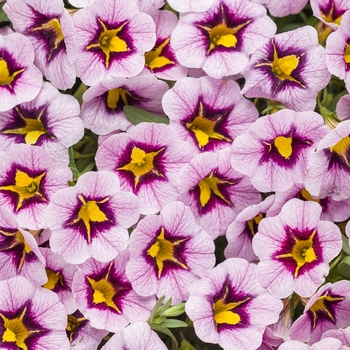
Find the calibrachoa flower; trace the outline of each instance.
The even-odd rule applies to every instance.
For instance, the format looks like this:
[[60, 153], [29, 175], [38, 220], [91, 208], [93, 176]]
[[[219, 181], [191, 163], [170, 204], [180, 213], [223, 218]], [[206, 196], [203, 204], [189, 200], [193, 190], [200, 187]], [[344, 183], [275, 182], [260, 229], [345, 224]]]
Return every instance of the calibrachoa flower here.
[[174, 9], [179, 12], [204, 12], [208, 10], [214, 4], [215, 0], [199, 0], [201, 1], [195, 0], [168, 0], [169, 5]]
[[45, 260], [39, 249], [34, 237], [28, 232], [18, 228], [18, 224], [13, 215], [3, 208], [0, 207], [0, 280], [4, 280], [19, 275], [28, 279], [33, 285], [38, 287], [47, 282], [47, 277], [45, 271]]
[[165, 2], [165, 0], [136, 0], [136, 2], [140, 10], [140, 11], [151, 14], [155, 12], [163, 6]]
[[193, 156], [191, 148], [186, 142], [175, 140], [169, 126], [163, 124], [145, 123], [141, 123], [134, 127], [129, 129], [127, 133], [122, 133], [113, 135], [106, 140], [99, 148], [96, 155], [96, 163], [99, 170], [109, 170], [115, 172], [120, 179], [122, 190], [129, 191], [135, 193], [139, 199], [140, 203], [140, 210], [141, 214], [152, 214], [156, 213], [169, 203], [177, 198], [178, 192], [176, 188], [176, 183], [179, 171], [185, 164], [191, 160]]
[[348, 311], [350, 307], [350, 281], [343, 280], [335, 283], [334, 284], [328, 283], [320, 288], [310, 299], [306, 305], [303, 315], [298, 318], [293, 324], [290, 330], [290, 335], [291, 339], [306, 342], [311, 345], [320, 340], [325, 331], [332, 329], [337, 329], [350, 326], [350, 321], [348, 315]]
[[188, 142], [199, 152], [208, 151], [213, 151], [230, 146], [233, 140], [240, 134], [247, 130], [250, 125], [258, 118], [258, 112], [253, 103], [241, 96], [239, 87], [237, 83], [231, 80], [224, 81], [205, 76], [197, 79], [193, 78], [186, 78], [176, 82], [175, 86], [165, 93], [162, 101], [164, 110], [170, 120], [170, 126], [174, 133], [175, 137]]
[[326, 62], [329, 72], [336, 76], [345, 81], [345, 84], [348, 91], [350, 90], [350, 23], [350, 11], [347, 11], [342, 17], [340, 28], [336, 31], [332, 33], [328, 36], [326, 47]]
[[253, 185], [261, 192], [278, 191], [285, 191], [292, 187], [294, 183], [303, 183], [312, 162], [312, 158], [318, 143], [330, 130], [325, 126], [321, 115], [311, 111], [307, 112], [295, 112], [291, 110], [284, 109], [276, 113], [258, 119], [249, 129], [246, 133], [242, 134], [235, 139], [232, 146], [233, 151], [232, 160], [232, 167], [238, 171], [250, 177]]
[[117, 258], [107, 263], [101, 263], [91, 258], [83, 264], [79, 265], [79, 271], [75, 274], [73, 282], [73, 293], [79, 309], [90, 322], [91, 326], [100, 329], [105, 329], [112, 332], [118, 332], [124, 328], [130, 323], [137, 321], [146, 321], [150, 315], [150, 311], [154, 305], [155, 301], [155, 297], [142, 297], [135, 293], [130, 283], [125, 274], [125, 266], [129, 258], [129, 252], [126, 250], [119, 254]]
[[342, 344], [338, 339], [332, 338], [326, 338], [312, 345], [311, 346], [299, 341], [293, 340], [288, 341], [282, 344], [281, 345], [278, 349], [279, 350], [297, 350], [295, 349], [302, 350], [323, 350], [328, 349], [337, 350], [341, 350], [343, 349]]
[[100, 344], [103, 338], [108, 335], [109, 332], [105, 330], [95, 328], [91, 326], [89, 320], [88, 321], [78, 309], [77, 311], [72, 314], [68, 315], [68, 321], [66, 329], [67, 335], [69, 339], [70, 343], [71, 349], [78, 350], [96, 350]]
[[278, 101], [290, 108], [296, 111], [310, 111], [314, 110], [316, 103], [316, 97], [319, 91], [323, 89], [328, 83], [331, 76], [327, 69], [325, 59], [325, 49], [318, 44], [318, 39], [316, 30], [310, 26], [306, 26], [294, 30], [276, 35], [260, 47], [254, 52], [248, 65], [242, 73], [246, 80], [242, 93], [249, 97], [258, 97], [270, 99]]
[[173, 12], [165, 10], [158, 10], [151, 15], [156, 25], [156, 43], [153, 49], [145, 53], [145, 68], [141, 74], [153, 74], [159, 78], [169, 80], [175, 80], [183, 78], [187, 75], [187, 68], [181, 66], [178, 62], [171, 44], [170, 37], [171, 33], [178, 23], [178, 18]]
[[270, 14], [275, 17], [283, 17], [287, 16], [291, 14], [296, 14], [300, 13], [305, 6], [307, 4], [308, 0], [259, 0], [253, 0], [253, 2], [258, 3], [264, 5], [268, 8]]
[[73, 264], [81, 263], [91, 257], [104, 262], [110, 261], [128, 246], [128, 235], [127, 228], [136, 223], [139, 217], [138, 200], [134, 194], [120, 191], [119, 179], [114, 173], [106, 171], [84, 173], [80, 176], [75, 187], [68, 187], [58, 192], [53, 198], [45, 214], [49, 227], [52, 232], [50, 243], [53, 252], [61, 254], [66, 261]]
[[126, 349], [131, 350], [167, 350], [167, 348], [156, 333], [152, 331], [148, 323], [144, 322], [135, 322], [114, 335], [111, 338], [102, 349], [105, 350], [122, 350]]
[[250, 262], [258, 259], [253, 250], [252, 245], [252, 240], [258, 229], [258, 225], [274, 202], [276, 196], [272, 195], [269, 196], [263, 201], [255, 205], [250, 206], [242, 210], [242, 212], [238, 214], [234, 221], [228, 226], [226, 233], [228, 244], [225, 250], [225, 257], [228, 258], [234, 257], [243, 258]]
[[35, 63], [45, 76], [56, 88], [65, 90], [72, 87], [76, 79], [75, 69], [73, 63], [75, 59], [76, 51], [73, 21], [67, 10], [64, 7], [63, 1], [51, 0], [42, 1], [40, 0], [25, 0], [21, 1], [13, 0], [8, 0], [4, 6], [4, 10], [10, 19], [15, 30], [25, 35], [29, 38], [33, 45], [35, 50]]
[[194, 283], [190, 290], [190, 296], [185, 306], [186, 312], [193, 323], [196, 334], [203, 342], [217, 343], [225, 350], [255, 350], [260, 346], [265, 327], [277, 321], [283, 306], [282, 301], [275, 299], [256, 281], [256, 266], [243, 259], [232, 258], [225, 261], [216, 267], [204, 278]]
[[33, 65], [34, 57], [34, 50], [32, 44], [24, 35], [18, 33], [14, 33], [6, 36], [0, 36], [0, 111], [6, 111], [23, 102], [29, 101], [35, 98], [39, 93], [42, 83], [42, 75], [38, 68]]
[[44, 258], [46, 263], [45, 267], [47, 278], [47, 282], [42, 286], [56, 293], [60, 301], [65, 307], [67, 314], [70, 314], [76, 311], [77, 309], [71, 290], [74, 275], [77, 270], [77, 266], [67, 263], [60, 255], [53, 253], [51, 249], [47, 248], [40, 248], [40, 251]]
[[84, 131], [83, 123], [79, 117], [80, 109], [78, 101], [73, 96], [62, 94], [48, 82], [44, 82], [38, 96], [32, 101], [20, 104], [8, 111], [0, 113], [0, 149], [7, 150], [12, 144], [25, 143], [28, 145], [36, 145], [41, 147], [49, 153], [57, 161], [68, 164], [68, 148], [79, 141], [83, 137]]
[[95, 133], [99, 135], [104, 135], [117, 130], [125, 130], [132, 125], [125, 115], [123, 109], [124, 105], [131, 105], [136, 106], [157, 114], [163, 114], [161, 102], [162, 97], [168, 89], [168, 85], [164, 82], [159, 80], [153, 76], [139, 76], [131, 78], [117, 78], [112, 76], [108, 76], [99, 83], [91, 87], [84, 94], [81, 115], [83, 121], [86, 128], [90, 129]]
[[120, 77], [128, 77], [137, 75], [143, 69], [145, 60], [144, 55], [146, 51], [151, 50], [155, 42], [155, 24], [150, 16], [138, 10], [137, 3], [133, 1], [113, 0], [97, 0], [90, 6], [82, 9], [75, 13], [73, 18], [76, 31], [76, 38], [78, 49], [78, 56], [75, 63], [77, 74], [86, 85], [94, 85], [108, 75]]
[[350, 179], [349, 175], [350, 171], [350, 120], [345, 120], [338, 124], [335, 129], [329, 132], [318, 144], [316, 153], [313, 156], [313, 161], [305, 182], [305, 187], [310, 193], [313, 196], [322, 198], [328, 196], [337, 201], [344, 200], [350, 198]]
[[50, 350], [69, 350], [70, 346], [67, 338], [65, 329], [67, 321], [67, 315], [63, 306], [59, 301], [55, 293], [46, 289], [32, 286], [29, 281], [20, 276], [4, 281], [0, 281], [0, 333], [2, 341], [1, 344], [1, 349], [19, 349], [23, 350], [42, 349], [47, 349], [49, 344]]
[[59, 163], [55, 163], [50, 155], [40, 147], [21, 144], [19, 145], [13, 145], [8, 153], [1, 153], [0, 172], [0, 205], [4, 207], [14, 214], [20, 227], [36, 230], [46, 228], [47, 224], [44, 218], [44, 210], [50, 202], [52, 196], [56, 191], [65, 187], [72, 178], [72, 174], [69, 168], [65, 165]]
[[196, 222], [190, 208], [179, 202], [172, 202], [164, 207], [159, 215], [148, 215], [139, 222], [136, 228], [131, 234], [129, 247], [131, 258], [127, 265], [126, 273], [134, 289], [138, 294], [146, 296], [154, 294], [159, 297], [166, 296], [167, 299], [172, 298], [172, 303], [175, 304], [188, 299], [190, 286], [197, 280], [206, 275], [208, 271], [214, 267], [215, 261], [214, 251], [215, 247], [211, 238]]
[[248, 177], [242, 175], [234, 170], [230, 165], [231, 149], [224, 149], [215, 153], [207, 152], [196, 155], [191, 162], [183, 167], [178, 176], [178, 188], [180, 193], [179, 198], [185, 204], [191, 207], [197, 221], [210, 235], [214, 239], [220, 235], [224, 235], [228, 226], [244, 208], [257, 203], [261, 201], [261, 196], [253, 187]]
[[[210, 77], [219, 78], [240, 73], [248, 63], [249, 57], [261, 44], [262, 40], [269, 38], [276, 33], [276, 26], [272, 20], [266, 15], [266, 9], [261, 5], [253, 3], [247, 0], [215, 0], [213, 5], [208, 11], [201, 13], [185, 13], [180, 15], [180, 19], [171, 37], [172, 47], [174, 48], [177, 58], [182, 65], [193, 68], [202, 68]], [[196, 1], [190, 1], [192, 4]]]
[[342, 242], [340, 229], [332, 222], [319, 220], [322, 209], [320, 205], [314, 202], [291, 199], [283, 207], [278, 216], [265, 218], [260, 222], [257, 234], [253, 237], [253, 250], [260, 260], [257, 270], [257, 278], [260, 284], [265, 287], [273, 295], [279, 298], [286, 298], [294, 291], [302, 297], [310, 297], [323, 282], [329, 271], [329, 262], [341, 252]]

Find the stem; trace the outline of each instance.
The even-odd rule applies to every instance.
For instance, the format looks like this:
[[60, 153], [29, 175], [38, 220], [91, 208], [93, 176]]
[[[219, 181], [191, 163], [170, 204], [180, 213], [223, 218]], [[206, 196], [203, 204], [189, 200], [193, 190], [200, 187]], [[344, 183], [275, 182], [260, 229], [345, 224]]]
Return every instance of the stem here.
[[330, 270], [331, 270], [336, 266], [337, 266], [340, 261], [344, 258], [346, 254], [342, 251], [338, 257], [334, 260], [330, 266]]

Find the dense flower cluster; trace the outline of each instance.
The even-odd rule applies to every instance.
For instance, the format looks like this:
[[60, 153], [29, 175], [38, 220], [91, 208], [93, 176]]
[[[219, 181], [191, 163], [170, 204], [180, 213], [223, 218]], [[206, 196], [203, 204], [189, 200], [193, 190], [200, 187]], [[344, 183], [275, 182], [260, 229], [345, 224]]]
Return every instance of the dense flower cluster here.
[[[127, 349], [133, 350], [200, 349], [203, 343], [211, 344], [207, 348], [230, 350], [341, 350], [350, 346], [350, 93], [350, 3], [342, 0], [158, 0], [0, 0], [0, 141], [0, 349], [98, 350]], [[300, 17], [305, 23], [282, 23]]]

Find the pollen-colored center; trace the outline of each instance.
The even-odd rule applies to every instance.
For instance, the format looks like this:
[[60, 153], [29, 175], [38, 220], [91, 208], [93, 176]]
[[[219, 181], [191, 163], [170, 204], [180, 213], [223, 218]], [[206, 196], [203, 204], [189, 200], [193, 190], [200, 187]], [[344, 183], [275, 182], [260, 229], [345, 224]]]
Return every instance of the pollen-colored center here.
[[153, 48], [152, 50], [145, 53], [145, 65], [153, 72], [154, 69], [157, 69], [162, 68], [168, 65], [175, 64], [175, 62], [170, 60], [170, 59], [163, 55], [162, 54], [165, 47], [169, 44], [170, 40], [170, 38], [166, 38], [158, 47]]
[[121, 99], [124, 105], [128, 105], [128, 102], [127, 95], [130, 95], [129, 91], [124, 89], [118, 88], [114, 88], [116, 89], [109, 90], [107, 93], [107, 106], [112, 109], [114, 109], [116, 108], [119, 101]]
[[171, 261], [175, 263], [184, 269], [187, 269], [187, 266], [174, 257], [174, 252], [177, 246], [185, 240], [182, 239], [172, 242], [168, 240], [164, 237], [165, 233], [163, 226], [160, 233], [156, 239], [155, 243], [149, 248], [147, 252], [151, 257], [155, 259], [156, 264], [158, 271], [158, 278], [160, 278], [162, 274], [164, 266], [164, 261]]
[[330, 321], [334, 322], [335, 318], [331, 310], [328, 305], [332, 303], [337, 302], [344, 300], [344, 298], [342, 297], [333, 297], [328, 295], [327, 291], [326, 294], [319, 297], [309, 309], [313, 316], [313, 329], [316, 327], [317, 323], [318, 316], [321, 314], [327, 317]]
[[346, 164], [346, 165], [350, 167], [349, 158], [348, 160], [348, 155], [350, 147], [350, 136], [347, 136], [345, 137], [333, 146], [328, 149], [333, 153], [336, 153], [341, 159], [342, 157]]
[[25, 135], [25, 143], [29, 145], [35, 145], [40, 137], [40, 136], [45, 135], [47, 131], [41, 119], [45, 109], [41, 110], [37, 118], [25, 118], [16, 106], [15, 108], [16, 112], [21, 118], [25, 124], [24, 126], [19, 128], [13, 129], [8, 129], [1, 132], [4, 134], [21, 135]]
[[295, 242], [290, 253], [282, 254], [276, 256], [277, 259], [290, 258], [294, 260], [296, 264], [296, 268], [294, 273], [294, 277], [298, 277], [300, 268], [301, 268], [307, 264], [316, 261], [317, 257], [313, 247], [314, 241], [314, 237], [316, 233], [315, 229], [307, 240], [300, 240], [293, 236]]
[[42, 180], [46, 173], [45, 172], [36, 177], [31, 177], [26, 173], [17, 169], [15, 177], [15, 185], [0, 186], [0, 190], [10, 191], [16, 193], [18, 196], [18, 202], [16, 207], [16, 211], [22, 208], [23, 200], [31, 198], [35, 196], [39, 196], [41, 200], [46, 201], [46, 199], [40, 192], [40, 185]]
[[60, 272], [55, 272], [50, 269], [46, 269], [46, 273], [48, 277], [48, 282], [47, 282], [42, 286], [45, 288], [52, 290], [56, 287], [57, 284], [59, 284], [63, 285], [63, 280], [62, 276]]
[[331, 1], [331, 7], [328, 13], [323, 13], [321, 10], [322, 18], [323, 18], [325, 22], [330, 23], [334, 23], [338, 25], [340, 25], [342, 17], [342, 15], [336, 17], [334, 9], [334, 3], [335, 2]]
[[103, 30], [99, 37], [99, 42], [96, 44], [91, 44], [86, 47], [86, 50], [89, 50], [93, 48], [99, 48], [106, 56], [105, 60], [105, 64], [106, 68], [109, 68], [110, 62], [110, 57], [112, 52], [124, 52], [129, 51], [129, 49], [126, 42], [118, 36], [118, 34], [128, 22], [125, 22], [120, 26], [116, 29], [107, 29], [106, 24], [102, 20], [98, 18], [98, 20], [103, 29]]
[[3, 59], [0, 59], [0, 85], [2, 86], [9, 85], [11, 88], [11, 84], [17, 75], [23, 72], [26, 69], [23, 69], [16, 71], [11, 74], [10, 73], [9, 71], [7, 62]]
[[288, 160], [291, 155], [293, 150], [292, 147], [292, 137], [291, 137], [277, 136], [274, 141], [274, 145], [281, 156]]
[[214, 177], [214, 172], [211, 172], [209, 176], [206, 177], [201, 180], [200, 181], [198, 185], [200, 190], [200, 198], [199, 198], [201, 206], [204, 207], [208, 203], [210, 199], [213, 195], [219, 198], [229, 205], [232, 206], [232, 204], [229, 198], [225, 197], [225, 196], [222, 192], [219, 187], [221, 185], [233, 185], [234, 183], [226, 180], [222, 180], [215, 176]]
[[348, 44], [346, 44], [344, 52], [344, 60], [348, 65], [350, 62], [350, 45]]
[[253, 218], [247, 221], [247, 225], [253, 237], [256, 233], [257, 229], [257, 227], [262, 219], [264, 218], [264, 215], [261, 213], [259, 214]]
[[290, 55], [280, 58], [278, 56], [275, 47], [274, 55], [274, 59], [272, 63], [272, 70], [275, 75], [281, 80], [286, 80], [295, 81], [291, 74], [298, 67], [299, 63], [299, 57], [295, 55]]

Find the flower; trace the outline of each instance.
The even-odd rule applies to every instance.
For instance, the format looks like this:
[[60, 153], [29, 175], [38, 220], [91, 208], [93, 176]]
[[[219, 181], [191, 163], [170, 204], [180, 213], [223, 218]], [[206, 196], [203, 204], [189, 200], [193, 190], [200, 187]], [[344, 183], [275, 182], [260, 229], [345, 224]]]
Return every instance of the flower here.
[[350, 281], [343, 280], [335, 283], [334, 284], [328, 283], [323, 286], [313, 295], [305, 306], [304, 313], [291, 325], [290, 334], [291, 339], [306, 342], [311, 345], [320, 340], [324, 333], [328, 330], [342, 328], [350, 326], [350, 322], [348, 318], [348, 312], [350, 305]]
[[322, 334], [321, 338], [323, 339], [326, 338], [334, 338], [340, 340], [344, 346], [348, 346], [349, 343], [350, 345], [350, 327], [346, 327], [348, 328], [339, 329], [329, 330]]
[[312, 345], [311, 346], [299, 341], [293, 340], [286, 341], [286, 342], [280, 345], [279, 350], [296, 350], [294, 349], [303, 350], [322, 350], [327, 349], [338, 350], [342, 350], [343, 348], [341, 343], [338, 339], [330, 338], [326, 338]]
[[128, 235], [127, 228], [136, 223], [139, 217], [138, 200], [134, 194], [120, 191], [119, 180], [117, 176], [111, 172], [105, 171], [88, 172], [80, 176], [75, 187], [68, 187], [56, 193], [45, 213], [49, 227], [52, 232], [50, 239], [50, 245], [54, 253], [59, 254], [68, 262], [74, 264], [81, 263], [91, 257], [103, 262], [112, 261], [128, 244]]
[[124, 328], [130, 323], [137, 321], [146, 321], [155, 302], [155, 297], [142, 297], [134, 292], [130, 283], [125, 274], [125, 266], [129, 258], [129, 253], [126, 249], [110, 262], [105, 263], [99, 262], [91, 258], [83, 264], [79, 265], [79, 271], [75, 274], [73, 282], [73, 293], [79, 309], [90, 322], [91, 326], [100, 329], [105, 329], [112, 332], [118, 332]]
[[256, 266], [243, 259], [231, 258], [218, 265], [204, 278], [194, 283], [190, 290], [190, 296], [185, 306], [186, 312], [192, 322], [197, 335], [203, 342], [217, 343], [225, 350], [234, 349], [239, 350], [256, 349], [260, 346], [265, 327], [277, 321], [283, 306], [282, 301], [276, 299], [272, 296], [262, 287], [258, 283], [255, 276]]
[[172, 299], [172, 305], [187, 300], [189, 293], [189, 289], [193, 282], [206, 275], [209, 270], [214, 267], [215, 261], [214, 252], [215, 248], [212, 239], [196, 222], [190, 208], [180, 202], [174, 201], [165, 206], [159, 215], [147, 215], [141, 220], [131, 234], [129, 248], [131, 256], [126, 268], [126, 273], [135, 291], [140, 295], [146, 296], [154, 294], [158, 297], [165, 296]]
[[215, 0], [203, 0], [199, 1], [195, 0], [168, 0], [168, 2], [171, 7], [178, 12], [203, 12], [208, 11], [213, 4], [214, 4]]
[[144, 55], [145, 52], [151, 50], [155, 42], [155, 25], [151, 17], [144, 13], [139, 11], [135, 1], [109, 0], [96, 0], [92, 5], [82, 9], [75, 13], [73, 17], [74, 25], [76, 29], [76, 38], [78, 49], [78, 54], [75, 64], [77, 74], [86, 85], [93, 85], [97, 83], [108, 75], [112, 75], [118, 77], [128, 77], [137, 75], [143, 68], [145, 60]]
[[78, 101], [73, 96], [62, 94], [48, 82], [44, 82], [38, 96], [32, 101], [19, 104], [12, 109], [8, 111], [0, 113], [0, 148], [7, 151], [13, 144], [24, 143], [28, 145], [36, 145], [41, 147], [49, 153], [53, 157], [55, 161], [59, 161], [68, 165], [68, 148], [79, 141], [83, 137], [84, 131], [83, 123], [79, 117], [80, 109]]
[[322, 209], [320, 205], [314, 202], [290, 199], [283, 207], [279, 215], [261, 220], [258, 230], [253, 239], [253, 250], [260, 260], [257, 269], [257, 278], [260, 284], [266, 288], [274, 296], [280, 298], [286, 298], [294, 291], [302, 297], [310, 297], [323, 282], [329, 271], [329, 262], [338, 255], [341, 250], [342, 244], [340, 229], [332, 222], [319, 220]]
[[190, 206], [198, 223], [214, 239], [220, 235], [224, 235], [229, 225], [243, 209], [251, 205], [256, 204], [261, 200], [261, 196], [253, 187], [248, 177], [241, 175], [230, 166], [231, 150], [227, 148], [214, 153], [210, 152], [206, 152], [196, 155], [191, 161], [182, 168], [178, 176], [178, 189], [180, 193], [179, 198], [184, 204]]
[[166, 350], [167, 348], [156, 333], [152, 331], [148, 323], [144, 322], [134, 322], [111, 337], [109, 341], [102, 348], [102, 350], [121, 350], [125, 349], [134, 350]]
[[165, 93], [162, 102], [164, 110], [170, 120], [170, 126], [176, 138], [186, 141], [191, 144], [197, 153], [208, 151], [214, 151], [230, 146], [233, 140], [240, 134], [247, 130], [250, 125], [258, 118], [258, 112], [253, 103], [241, 96], [239, 87], [237, 83], [231, 80], [218, 80], [207, 76], [196, 79], [194, 78], [188, 78], [182, 79], [176, 82], [173, 88]]
[[18, 276], [5, 281], [0, 281], [0, 334], [2, 341], [2, 346], [6, 349], [28, 349], [41, 348], [45, 349], [49, 343], [51, 350], [69, 350], [70, 346], [66, 334], [65, 329], [67, 321], [65, 309], [58, 299], [55, 293], [46, 289], [32, 286], [30, 282], [23, 277]]
[[140, 76], [129, 78], [119, 78], [108, 76], [102, 80], [102, 81], [88, 89], [84, 94], [81, 115], [83, 121], [86, 128], [90, 129], [95, 133], [99, 135], [104, 135], [117, 130], [125, 130], [133, 124], [126, 118], [123, 108], [126, 104], [136, 106], [157, 114], [163, 114], [161, 103], [161, 98], [168, 89], [168, 85], [164, 82], [159, 80], [153, 76]]
[[163, 124], [145, 123], [141, 123], [132, 128], [128, 129], [127, 133], [121, 133], [108, 137], [99, 148], [96, 155], [96, 162], [98, 170], [107, 170], [115, 172], [120, 179], [122, 190], [135, 193], [139, 199], [140, 205], [140, 212], [145, 215], [158, 213], [164, 206], [177, 198], [178, 192], [176, 186], [179, 171], [193, 156], [190, 145], [183, 141], [175, 140], [169, 126]]
[[270, 14], [275, 17], [283, 17], [287, 16], [291, 14], [298, 14], [302, 11], [306, 4], [307, 4], [308, 0], [282, 0], [284, 1], [278, 0], [253, 0], [253, 2], [258, 3], [264, 5], [268, 8]]
[[35, 98], [39, 93], [42, 83], [42, 73], [33, 65], [34, 55], [34, 50], [32, 44], [24, 35], [18, 33], [14, 33], [6, 36], [0, 36], [0, 112], [6, 111], [23, 102], [29, 101]]
[[312, 111], [306, 112], [295, 112], [291, 110], [284, 109], [276, 113], [260, 118], [244, 133], [238, 136], [234, 141], [232, 145], [232, 157], [231, 162], [234, 169], [250, 177], [253, 185], [261, 192], [278, 191], [285, 191], [292, 187], [295, 183], [303, 183], [306, 177], [312, 162], [313, 156], [318, 143], [330, 130], [324, 125], [322, 117], [318, 114]]
[[283, 104], [288, 108], [297, 111], [310, 111], [314, 110], [316, 103], [316, 97], [319, 91], [323, 89], [328, 83], [331, 76], [327, 69], [325, 59], [325, 49], [318, 44], [317, 32], [312, 26], [305, 26], [294, 30], [276, 35], [257, 49], [252, 55], [249, 63], [242, 73], [245, 78], [245, 84], [241, 92], [248, 97], [258, 97], [270, 99], [278, 101]]
[[[189, 12], [181, 14], [179, 22], [172, 34], [171, 41], [177, 58], [182, 65], [192, 68], [202, 68], [211, 77], [220, 79], [225, 76], [241, 73], [249, 60], [249, 55], [253, 53], [261, 44], [262, 40], [269, 38], [276, 33], [276, 26], [272, 20], [266, 15], [266, 9], [261, 5], [253, 3], [247, 0], [215, 0], [213, 4], [208, 11], [200, 13]], [[194, 1], [187, 2], [187, 4], [194, 3]]]
[[61, 1], [49, 0], [43, 2], [40, 0], [26, 0], [18, 2], [17, 0], [8, 0], [4, 6], [4, 10], [11, 21], [15, 30], [25, 35], [32, 43], [34, 47], [35, 57], [35, 63], [45, 76], [56, 88], [64, 90], [73, 86], [76, 79], [75, 69], [73, 63], [76, 57], [76, 48], [73, 21], [71, 17]]
[[12, 212], [15, 216], [19, 226], [27, 229], [36, 230], [42, 229], [48, 227], [44, 216], [44, 211], [50, 201], [53, 194], [58, 190], [67, 186], [72, 177], [72, 174], [68, 166], [59, 163], [55, 163], [50, 155], [45, 151], [37, 146], [31, 146], [25, 144], [13, 145], [8, 153], [1, 153], [0, 172], [0, 205]]

